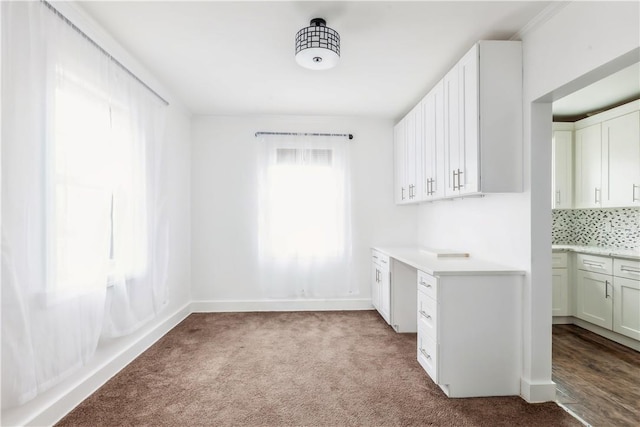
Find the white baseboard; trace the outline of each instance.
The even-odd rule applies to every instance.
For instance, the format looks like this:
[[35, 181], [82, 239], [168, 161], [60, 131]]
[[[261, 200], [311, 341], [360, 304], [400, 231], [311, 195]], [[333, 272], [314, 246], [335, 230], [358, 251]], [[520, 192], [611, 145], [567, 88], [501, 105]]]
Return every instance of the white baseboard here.
[[521, 397], [529, 403], [537, 403], [555, 401], [556, 395], [556, 385], [553, 381], [535, 382], [530, 381], [524, 378], [521, 378]]
[[594, 333], [602, 336], [610, 340], [631, 348], [635, 350], [640, 352], [640, 341], [638, 341], [610, 330], [601, 327], [593, 324], [589, 322], [577, 318], [573, 318], [572, 321], [573, 324], [582, 328], [590, 331]]
[[573, 317], [571, 316], [553, 316], [552, 320], [552, 324], [555, 325], [569, 324], [573, 324]]
[[77, 376], [69, 379], [58, 388], [44, 393], [21, 407], [19, 411], [7, 414], [3, 412], [2, 425], [19, 425], [34, 426], [53, 425], [125, 367], [147, 349], [188, 316], [191, 312], [189, 302], [173, 313], [169, 314], [156, 325], [144, 332], [114, 354], [98, 358], [103, 359], [92, 367], [88, 366]]
[[358, 310], [373, 310], [371, 299], [316, 299], [314, 300], [222, 300], [194, 301], [191, 305], [192, 312], [198, 313], [215, 312], [239, 312], [262, 311], [325, 311]]

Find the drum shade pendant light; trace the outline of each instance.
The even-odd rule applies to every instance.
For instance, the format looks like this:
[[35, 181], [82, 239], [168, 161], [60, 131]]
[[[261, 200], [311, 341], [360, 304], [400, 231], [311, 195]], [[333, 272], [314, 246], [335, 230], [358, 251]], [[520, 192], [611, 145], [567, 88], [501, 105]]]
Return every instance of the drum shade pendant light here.
[[295, 55], [297, 63], [306, 68], [314, 70], [323, 70], [332, 68], [337, 65], [340, 55], [340, 36], [336, 31], [326, 26], [326, 21], [321, 18], [315, 18], [310, 21], [310, 26], [303, 28], [297, 32], [295, 43]]

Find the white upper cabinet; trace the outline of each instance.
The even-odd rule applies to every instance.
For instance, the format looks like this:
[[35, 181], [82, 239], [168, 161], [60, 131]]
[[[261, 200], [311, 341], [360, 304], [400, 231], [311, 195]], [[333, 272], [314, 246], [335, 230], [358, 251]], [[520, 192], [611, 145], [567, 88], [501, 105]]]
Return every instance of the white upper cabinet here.
[[567, 123], [554, 123], [553, 137], [552, 142], [552, 208], [557, 209], [565, 209], [572, 208], [573, 204], [573, 166], [573, 124]]
[[634, 101], [576, 122], [575, 141], [574, 206], [580, 208], [640, 206], [640, 110], [640, 101]]
[[602, 122], [602, 161], [603, 165], [602, 184], [602, 206], [609, 207], [640, 205], [640, 111], [634, 112]]
[[[401, 122], [417, 117], [415, 133], [407, 132], [405, 136], [419, 142], [413, 148], [409, 141], [407, 154], [414, 152], [423, 157], [416, 163], [396, 162], [396, 168], [410, 168], [417, 164], [415, 175], [418, 182], [410, 192], [411, 178], [407, 183], [405, 192], [420, 196], [404, 198], [399, 203], [491, 193], [520, 192], [522, 188], [522, 63], [521, 41], [480, 41], [451, 69], [416, 108], [421, 109], [423, 115], [417, 115], [414, 108]], [[400, 171], [396, 176], [404, 176], [408, 171]]]
[[418, 187], [420, 173], [418, 166], [420, 159], [422, 135], [423, 134], [422, 125], [422, 107], [419, 103], [407, 116], [407, 131], [405, 141], [406, 147], [405, 156], [405, 167], [407, 171], [407, 179], [408, 197], [410, 202], [417, 202], [421, 193]]
[[423, 125], [423, 139], [420, 168], [422, 171], [420, 185], [422, 192], [421, 200], [432, 200], [444, 197], [445, 183], [444, 158], [445, 160], [445, 138], [444, 119], [445, 115], [444, 88], [444, 84], [441, 80], [422, 101]]
[[602, 184], [601, 179], [602, 171], [601, 167], [602, 161], [601, 126], [599, 123], [575, 131], [575, 196], [574, 200], [576, 208], [587, 208], [600, 207], [602, 198]]
[[420, 140], [422, 137], [422, 110], [419, 104], [397, 124], [394, 129], [395, 182], [395, 201], [399, 204], [403, 204], [417, 202], [421, 194], [418, 183], [419, 179], [418, 164], [420, 160], [420, 151], [421, 153]]
[[449, 161], [450, 168], [448, 171], [454, 180], [454, 192], [461, 194], [477, 193], [479, 191], [478, 150], [480, 141], [479, 130], [480, 121], [479, 106], [480, 91], [479, 84], [479, 64], [480, 44], [473, 47], [458, 63], [459, 93], [458, 111], [460, 128], [457, 149], [451, 150], [452, 156]]
[[457, 172], [460, 166], [460, 160], [464, 157], [461, 151], [460, 138], [459, 91], [459, 72], [458, 64], [445, 75], [443, 80], [444, 90], [444, 132], [445, 154], [444, 160], [446, 185], [445, 188], [445, 196], [454, 196], [459, 195], [457, 180]]
[[[522, 166], [522, 60], [521, 41], [481, 41], [463, 57], [459, 64], [459, 99], [460, 135], [461, 165], [465, 167], [456, 175], [457, 191], [462, 194], [521, 192], [523, 187]], [[452, 177], [455, 170], [450, 170]]]
[[406, 177], [407, 173], [405, 166], [405, 150], [406, 152], [405, 135], [406, 119], [402, 119], [394, 128], [394, 169], [395, 179], [394, 188], [395, 202], [398, 204], [406, 203], [408, 200], [407, 179]]

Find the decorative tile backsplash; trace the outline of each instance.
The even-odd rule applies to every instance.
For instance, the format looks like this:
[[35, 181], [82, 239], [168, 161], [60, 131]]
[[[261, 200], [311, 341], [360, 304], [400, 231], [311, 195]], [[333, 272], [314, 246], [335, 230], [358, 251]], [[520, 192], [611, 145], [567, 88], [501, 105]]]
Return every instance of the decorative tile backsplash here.
[[632, 249], [640, 249], [640, 208], [611, 208], [609, 209], [588, 209], [564, 210], [556, 209], [552, 211], [552, 244], [580, 245]]

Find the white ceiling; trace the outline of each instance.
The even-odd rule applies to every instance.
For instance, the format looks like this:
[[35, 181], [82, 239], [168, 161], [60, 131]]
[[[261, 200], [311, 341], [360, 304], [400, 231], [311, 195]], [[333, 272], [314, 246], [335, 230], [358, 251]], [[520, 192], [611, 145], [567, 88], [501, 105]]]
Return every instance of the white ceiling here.
[[553, 104], [553, 110], [554, 120], [561, 120], [565, 118], [569, 119], [573, 121], [579, 118], [607, 109], [624, 101], [640, 98], [640, 63], [636, 63], [612, 75], [556, 101]]
[[[496, 2], [473, 1], [355, 2], [291, 1], [275, 2], [105, 1], [80, 2], [81, 7], [144, 65], [195, 114], [266, 114], [349, 115], [399, 118], [415, 104], [478, 39], [509, 39], [548, 6], [549, 2], [500, 1]], [[336, 68], [326, 71], [314, 71], [301, 68], [294, 60], [294, 39], [296, 32], [315, 17], [325, 18], [328, 26], [338, 31], [341, 37], [341, 60]]]

